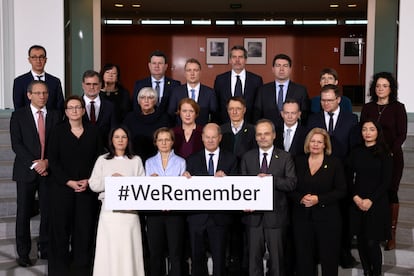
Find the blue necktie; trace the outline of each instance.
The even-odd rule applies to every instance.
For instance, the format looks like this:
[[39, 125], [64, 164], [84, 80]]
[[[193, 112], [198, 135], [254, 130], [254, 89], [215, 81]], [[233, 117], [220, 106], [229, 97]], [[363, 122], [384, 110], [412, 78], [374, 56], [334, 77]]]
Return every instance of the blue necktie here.
[[283, 107], [283, 89], [284, 85], [279, 85], [279, 89], [277, 103], [279, 110], [280, 111], [282, 111]]
[[191, 89], [190, 92], [191, 90], [191, 99], [195, 100], [195, 89]]
[[210, 155], [208, 167], [208, 174], [212, 176], [214, 175], [214, 164], [213, 159], [214, 153], [210, 153], [209, 155]]

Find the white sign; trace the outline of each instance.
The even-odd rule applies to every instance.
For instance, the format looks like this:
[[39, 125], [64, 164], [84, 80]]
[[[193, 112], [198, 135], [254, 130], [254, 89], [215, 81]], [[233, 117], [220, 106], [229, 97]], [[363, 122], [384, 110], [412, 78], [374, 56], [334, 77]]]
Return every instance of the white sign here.
[[227, 176], [223, 177], [203, 176], [194, 176], [190, 178], [182, 177], [105, 177], [105, 208], [108, 210], [264, 210], [273, 210], [273, 176], [262, 177], [254, 176]]

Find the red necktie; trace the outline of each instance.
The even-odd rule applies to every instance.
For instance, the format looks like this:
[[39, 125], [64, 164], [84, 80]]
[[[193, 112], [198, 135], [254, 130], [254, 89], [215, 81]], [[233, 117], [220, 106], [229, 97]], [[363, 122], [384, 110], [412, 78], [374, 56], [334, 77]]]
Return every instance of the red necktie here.
[[97, 123], [96, 122], [96, 117], [95, 110], [94, 101], [91, 101], [90, 104], [90, 122], [93, 124]]
[[40, 109], [38, 112], [37, 110], [38, 116], [38, 133], [41, 146], [41, 157], [42, 161], [44, 159], [45, 143], [45, 124], [44, 120], [43, 113]]
[[267, 158], [267, 153], [263, 153], [263, 157], [261, 166], [260, 171], [260, 173], [265, 173], [266, 175], [268, 168], [267, 160], [266, 156]]

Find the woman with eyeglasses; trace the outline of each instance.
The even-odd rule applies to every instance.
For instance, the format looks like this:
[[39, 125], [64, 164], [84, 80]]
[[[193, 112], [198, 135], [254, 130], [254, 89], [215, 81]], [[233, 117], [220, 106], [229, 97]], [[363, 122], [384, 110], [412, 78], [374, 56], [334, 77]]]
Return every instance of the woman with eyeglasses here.
[[[150, 256], [150, 276], [162, 276], [167, 274], [170, 276], [183, 276], [184, 251], [185, 215], [176, 212], [165, 210], [157, 212], [151, 212], [147, 214], [147, 233]], [[186, 164], [184, 159], [176, 155], [173, 150], [174, 138], [174, 134], [171, 129], [164, 127], [156, 130], [154, 134], [154, 142], [159, 152], [154, 156], [145, 161], [146, 175], [156, 177], [161, 176], [180, 176], [186, 171]], [[169, 271], [165, 269], [165, 252], [168, 252], [170, 267]]]
[[407, 114], [404, 104], [398, 101], [397, 82], [390, 72], [381, 72], [374, 75], [370, 87], [370, 91], [371, 101], [363, 106], [361, 113], [361, 122], [371, 119], [375, 120], [381, 125], [384, 134], [385, 140], [393, 155], [393, 160], [392, 181], [388, 191], [391, 213], [392, 224], [391, 229], [391, 238], [386, 245], [385, 250], [390, 250], [395, 249], [396, 243], [396, 231], [399, 209], [399, 205], [398, 192], [404, 166], [404, 160], [403, 156], [402, 145], [406, 139], [407, 133]]
[[99, 276], [104, 275], [145, 276], [140, 222], [136, 211], [114, 211], [105, 209], [105, 177], [145, 176], [144, 167], [140, 157], [133, 154], [129, 131], [124, 127], [113, 128], [109, 135], [108, 143], [109, 153], [100, 156], [96, 162], [89, 181], [91, 189], [95, 192], [99, 193], [99, 198], [102, 202], [102, 206], [99, 219], [96, 242], [96, 248], [93, 275]]
[[120, 81], [121, 74], [119, 66], [114, 64], [109, 63], [104, 65], [100, 74], [102, 82], [102, 86], [100, 92], [101, 97], [113, 103], [114, 107], [114, 113], [118, 124], [122, 122], [127, 114], [131, 109], [131, 103], [129, 93], [122, 85]]
[[49, 163], [52, 180], [50, 185], [51, 193], [50, 223], [48, 275], [91, 275], [92, 268], [98, 207], [97, 195], [89, 187], [89, 180], [93, 167], [98, 156], [103, 153], [103, 146], [98, 129], [94, 126], [87, 123], [83, 123], [82, 118], [85, 112], [85, 102], [78, 96], [70, 96], [64, 101], [65, 117], [64, 122], [53, 129], [49, 141]]
[[152, 87], [144, 87], [139, 92], [137, 98], [139, 108], [135, 111], [131, 111], [124, 120], [124, 125], [131, 131], [131, 135], [134, 152], [141, 157], [144, 163], [149, 157], [154, 155], [157, 151], [153, 142], [153, 135], [156, 130], [161, 127], [168, 127], [170, 124], [170, 119], [167, 113], [158, 111], [156, 106], [158, 94]]

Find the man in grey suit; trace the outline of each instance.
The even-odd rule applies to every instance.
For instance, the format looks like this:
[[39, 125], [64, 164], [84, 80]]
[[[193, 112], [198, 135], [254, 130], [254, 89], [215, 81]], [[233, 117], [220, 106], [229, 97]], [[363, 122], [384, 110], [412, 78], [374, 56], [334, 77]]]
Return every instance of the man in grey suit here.
[[256, 127], [256, 140], [259, 148], [248, 151], [243, 157], [241, 163], [241, 173], [244, 175], [273, 176], [273, 211], [265, 212], [250, 210], [246, 211], [247, 215], [242, 219], [246, 225], [248, 234], [249, 254], [249, 276], [263, 276], [263, 257], [266, 251], [266, 246], [269, 253], [269, 275], [276, 276], [280, 276], [285, 275], [284, 259], [286, 228], [288, 224], [288, 203], [286, 193], [293, 191], [295, 189], [297, 179], [295, 173], [295, 169], [293, 160], [290, 154], [274, 147], [273, 143], [276, 136], [275, 128], [272, 122], [267, 119], [262, 119], [257, 122]]

